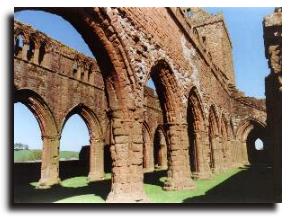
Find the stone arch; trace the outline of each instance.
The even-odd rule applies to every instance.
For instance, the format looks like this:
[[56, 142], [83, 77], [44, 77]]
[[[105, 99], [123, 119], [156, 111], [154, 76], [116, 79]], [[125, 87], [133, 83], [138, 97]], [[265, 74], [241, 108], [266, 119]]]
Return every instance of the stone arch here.
[[164, 128], [168, 137], [168, 177], [167, 181], [163, 187], [167, 190], [175, 190], [193, 187], [189, 165], [188, 146], [188, 139], [186, 138], [186, 134], [187, 126], [184, 119], [182, 115], [182, 111], [184, 107], [181, 99], [182, 99], [176, 78], [171, 68], [167, 62], [164, 59], [157, 61], [155, 65], [151, 68], [150, 74], [153, 81], [155, 85], [161, 108], [163, 115], [164, 124]]
[[61, 123], [60, 134], [61, 134], [66, 123], [69, 118], [73, 115], [77, 114], [82, 118], [86, 125], [89, 132], [90, 142], [89, 157], [90, 155], [89, 166], [89, 172], [88, 177], [89, 181], [103, 180], [104, 176], [104, 138], [101, 125], [99, 120], [96, 114], [88, 107], [81, 103], [72, 108], [67, 114], [63, 120], [62, 125]]
[[237, 129], [236, 137], [241, 141], [246, 141], [246, 139], [250, 131], [256, 127], [257, 128], [261, 128], [265, 129], [266, 128], [266, 124], [262, 121], [259, 120], [255, 118], [250, 117], [243, 120], [241, 121]]
[[107, 99], [111, 108], [117, 108], [123, 105], [127, 105], [124, 101], [131, 92], [126, 85], [126, 80], [128, 80], [127, 72], [124, 69], [120, 64], [124, 64], [124, 56], [121, 55], [120, 46], [114, 47], [118, 44], [121, 44], [118, 37], [109, 37], [118, 33], [109, 31], [108, 29], [113, 30], [105, 11], [105, 8], [55, 8], [37, 7], [33, 8], [27, 7], [23, 8], [19, 7], [20, 8], [15, 8], [15, 12], [26, 10], [35, 10], [42, 11], [57, 15], [69, 22], [80, 34], [91, 50], [95, 57], [101, 70], [106, 87]]
[[207, 155], [205, 154], [208, 152], [208, 148], [203, 145], [206, 140], [205, 124], [204, 122], [205, 118], [204, 116], [205, 114], [201, 98], [196, 87], [193, 87], [189, 93], [188, 101], [187, 114], [188, 131], [189, 141], [189, 151], [191, 171], [194, 172], [194, 176], [198, 178], [208, 178], [210, 175], [210, 170], [208, 164], [204, 162], [206, 162]]
[[[136, 109], [134, 91], [135, 85], [133, 75], [129, 73], [130, 69], [124, 50], [122, 41], [111, 22], [113, 22], [109, 16], [110, 12], [105, 8], [15, 8], [15, 11], [28, 10], [40, 10], [60, 16], [70, 23], [80, 34], [88, 45], [95, 57], [102, 73], [105, 86], [105, 93], [107, 102], [109, 107], [107, 112], [112, 122], [113, 140], [110, 149], [113, 163], [112, 176], [112, 187], [107, 199], [108, 202], [125, 202], [142, 201], [147, 200], [143, 187], [143, 178], [142, 161], [143, 157], [142, 144], [139, 140], [133, 139], [142, 134], [142, 117]], [[131, 170], [137, 171], [131, 176]]]
[[158, 125], [155, 131], [154, 138], [154, 166], [160, 169], [167, 169], [167, 140], [165, 134], [165, 132], [162, 126], [163, 125]]
[[59, 152], [59, 133], [58, 133], [54, 116], [48, 105], [42, 97], [33, 91], [28, 89], [19, 89], [15, 90], [14, 103], [20, 102], [24, 104], [32, 112], [40, 126], [41, 133], [43, 144], [42, 149], [41, 172], [39, 184], [39, 187], [57, 184], [59, 181], [58, 175], [59, 171], [59, 164], [58, 160]]
[[240, 122], [239, 127], [238, 127], [236, 136], [240, 143], [240, 147], [241, 159], [243, 163], [248, 163], [252, 164], [259, 163], [269, 163], [269, 158], [268, 147], [264, 146], [266, 148], [262, 151], [259, 151], [254, 148], [256, 139], [261, 139], [265, 145], [266, 135], [266, 124], [263, 122], [255, 118], [251, 117], [248, 118]]
[[209, 111], [208, 126], [209, 146], [209, 165], [212, 171], [219, 172], [221, 169], [221, 157], [222, 157], [220, 145], [219, 128], [219, 120], [217, 111], [215, 106], [213, 105], [211, 105]]
[[157, 94], [159, 99], [161, 108], [163, 113], [164, 121], [166, 123], [172, 123], [182, 119], [181, 112], [182, 107], [183, 107], [181, 99], [181, 95], [179, 91], [178, 83], [172, 70], [168, 63], [163, 59], [156, 62], [155, 65], [151, 68], [150, 75], [155, 85]]
[[39, 124], [41, 131], [42, 136], [53, 136], [58, 134], [56, 126], [56, 123], [52, 112], [47, 104], [40, 95], [33, 91], [28, 89], [19, 89], [14, 92], [16, 93], [15, 94], [14, 103], [20, 102], [27, 106], [29, 110], [33, 113], [37, 120]]

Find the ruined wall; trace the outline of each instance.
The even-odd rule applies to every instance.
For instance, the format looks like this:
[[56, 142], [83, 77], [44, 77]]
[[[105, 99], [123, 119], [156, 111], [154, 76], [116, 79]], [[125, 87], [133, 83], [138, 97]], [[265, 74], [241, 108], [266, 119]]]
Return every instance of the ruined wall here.
[[[14, 28], [15, 34], [15, 40], [23, 40], [24, 44], [22, 48], [15, 47], [14, 70], [14, 85], [16, 89], [29, 89], [40, 95], [47, 104], [53, 113], [57, 123], [58, 131], [60, 131], [69, 112], [79, 104], [83, 104], [91, 109], [97, 115], [104, 130], [107, 123], [105, 111], [107, 107], [107, 102], [105, 97], [103, 80], [98, 66], [95, 60], [85, 56], [72, 49], [65, 46], [28, 26], [15, 22]], [[33, 56], [27, 59], [31, 43], [40, 45], [35, 48]], [[40, 46], [45, 42], [45, 48], [41, 51]], [[43, 56], [40, 61], [39, 56]]]
[[202, 39], [202, 42], [208, 51], [214, 62], [223, 72], [231, 84], [235, 84], [235, 80], [234, 69], [232, 59], [232, 46], [227, 29], [225, 25], [224, 19], [222, 14], [215, 15], [211, 15], [203, 11], [197, 11], [193, 9], [192, 15], [187, 16], [192, 24], [193, 29], [196, 29]]
[[[77, 26], [84, 21], [86, 25], [79, 29], [96, 56], [97, 62], [22, 24], [15, 22], [14, 31], [15, 39], [14, 72], [14, 84], [16, 91], [25, 88], [33, 91], [40, 95], [46, 105], [40, 116], [45, 122], [55, 118], [57, 131], [48, 131], [55, 136], [46, 137], [44, 141], [44, 152], [50, 156], [44, 156], [44, 162], [42, 166], [43, 174], [49, 177], [54, 176], [52, 181], [43, 183], [49, 185], [57, 183], [58, 163], [57, 150], [61, 128], [65, 119], [75, 105], [84, 105], [91, 110], [77, 110], [87, 121], [89, 126], [94, 126], [90, 132], [95, 135], [96, 125], [93, 116], [98, 118], [102, 134], [91, 136], [90, 163], [96, 169], [90, 177], [101, 178], [103, 173], [97, 165], [103, 165], [104, 141], [109, 141], [112, 160], [112, 188], [107, 201], [146, 201], [143, 185], [143, 172], [144, 162], [154, 169], [152, 158], [154, 154], [153, 140], [157, 132], [160, 145], [161, 166], [168, 169], [168, 176], [164, 188], [170, 190], [193, 189], [195, 185], [191, 177], [193, 172], [196, 177], [210, 177], [212, 173], [247, 163], [246, 139], [256, 122], [263, 123], [266, 117], [264, 101], [246, 97], [235, 87], [230, 41], [223, 20], [217, 15], [218, 21], [206, 24], [199, 31], [181, 8], [92, 8], [68, 10], [57, 8], [55, 12], [68, 19]], [[158, 94], [145, 85], [151, 76], [154, 81]], [[22, 47], [16, 37], [22, 34], [25, 39]], [[214, 43], [213, 34], [219, 31], [219, 40]], [[216, 167], [210, 168], [210, 158], [214, 158]], [[51, 119], [42, 117], [44, 113], [53, 115]], [[189, 161], [190, 154], [197, 159], [193, 162]], [[87, 35], [86, 26], [92, 35]], [[91, 38], [96, 37], [98, 44]], [[213, 149], [215, 153], [209, 152]]]

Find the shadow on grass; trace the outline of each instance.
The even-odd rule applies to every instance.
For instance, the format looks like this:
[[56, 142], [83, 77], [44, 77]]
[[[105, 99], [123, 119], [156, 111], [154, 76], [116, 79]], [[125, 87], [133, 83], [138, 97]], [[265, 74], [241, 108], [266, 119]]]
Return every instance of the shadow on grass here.
[[160, 171], [156, 171], [148, 173], [145, 173], [144, 176], [144, 183], [147, 184], [155, 185], [159, 186], [163, 186], [165, 184], [159, 180], [161, 179], [159, 178], [165, 177], [167, 176], [167, 172], [166, 170], [162, 170]]
[[88, 194], [95, 194], [96, 196], [100, 196], [105, 201], [108, 194], [110, 190], [111, 180], [102, 180], [104, 181], [99, 181], [91, 183], [88, 183], [88, 186], [74, 188], [72, 187], [64, 187], [60, 185], [53, 186], [49, 189], [37, 189], [33, 186], [28, 183], [24, 185], [24, 184], [14, 186], [14, 203], [50, 203], [54, 202], [71, 197], [83, 195]]
[[273, 184], [272, 169], [264, 165], [258, 165], [254, 166], [250, 166], [246, 167], [240, 172], [234, 175], [220, 184], [213, 188], [207, 191], [205, 195], [189, 198], [186, 199], [182, 202], [187, 203], [275, 203], [273, 196]]
[[[104, 200], [105, 200], [110, 191], [111, 184], [111, 180], [106, 180], [89, 183], [88, 182], [86, 186], [86, 181], [81, 182], [84, 186], [69, 187], [69, 186], [64, 187], [61, 185], [57, 185], [53, 186], [49, 189], [34, 189], [36, 188], [29, 183], [38, 182], [40, 174], [40, 163], [32, 163], [20, 163], [14, 164], [13, 173], [14, 173], [13, 182], [13, 203], [49, 203], [75, 196], [83, 195], [88, 194], [96, 194], [94, 195], [99, 196]], [[88, 173], [88, 167], [80, 161], [65, 161], [60, 163], [60, 178], [65, 181], [66, 179], [76, 177], [86, 177]]]

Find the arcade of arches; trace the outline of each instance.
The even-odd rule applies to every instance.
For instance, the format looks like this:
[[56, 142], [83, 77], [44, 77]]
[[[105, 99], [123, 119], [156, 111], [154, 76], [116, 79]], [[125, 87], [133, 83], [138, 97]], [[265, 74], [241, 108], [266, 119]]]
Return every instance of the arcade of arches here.
[[[43, 145], [43, 151], [39, 187], [51, 186], [60, 182], [59, 171], [59, 150], [61, 130], [70, 116], [77, 114], [81, 116], [89, 129], [90, 142], [89, 153], [89, 181], [103, 180], [106, 155], [110, 155], [112, 178], [111, 189], [106, 202], [148, 202], [143, 186], [144, 173], [160, 169], [167, 170], [167, 178], [163, 188], [169, 190], [195, 189], [194, 178], [201, 179], [210, 179], [213, 174], [249, 163], [257, 163], [255, 155], [260, 155], [261, 161], [269, 161], [266, 144], [261, 154], [254, 148], [256, 139], [265, 140], [266, 116], [265, 101], [245, 96], [236, 87], [231, 52], [231, 41], [227, 34], [222, 15], [210, 15], [199, 9], [192, 9], [201, 14], [199, 19], [188, 17], [182, 8], [75, 8], [71, 9], [59, 8], [37, 8], [60, 16], [71, 23], [82, 36], [96, 58], [87, 57], [34, 29], [17, 21], [14, 22], [14, 103], [20, 102], [26, 105], [35, 116], [40, 126]], [[156, 92], [145, 85], [150, 76], [156, 87]], [[218, 36], [223, 44], [215, 43]], [[26, 8], [16, 8], [17, 12]]]

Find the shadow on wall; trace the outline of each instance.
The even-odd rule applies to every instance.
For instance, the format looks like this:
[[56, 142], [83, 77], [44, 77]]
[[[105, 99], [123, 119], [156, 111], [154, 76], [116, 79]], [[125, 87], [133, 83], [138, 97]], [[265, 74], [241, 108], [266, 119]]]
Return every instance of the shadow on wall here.
[[242, 171], [231, 177], [215, 187], [206, 192], [206, 194], [198, 197], [188, 198], [183, 201], [185, 203], [275, 203], [273, 196], [273, 187], [272, 168], [261, 164], [259, 165], [251, 166], [247, 167]]

